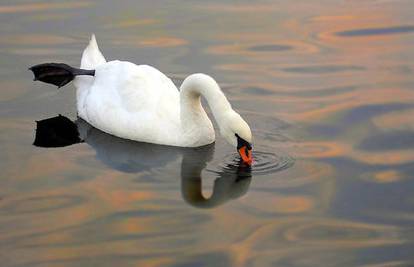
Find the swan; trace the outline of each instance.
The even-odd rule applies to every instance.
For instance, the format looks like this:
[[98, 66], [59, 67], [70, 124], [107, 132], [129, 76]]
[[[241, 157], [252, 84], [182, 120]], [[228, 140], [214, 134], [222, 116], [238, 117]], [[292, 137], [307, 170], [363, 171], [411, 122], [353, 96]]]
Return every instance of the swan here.
[[242, 159], [246, 164], [252, 165], [252, 136], [250, 128], [246, 122], [233, 108], [215, 80], [206, 74], [198, 73], [188, 76], [183, 82], [179, 90], [168, 77], [155, 68], [147, 65], [137, 65], [133, 63], [119, 60], [107, 61], [99, 49], [95, 36], [92, 35], [89, 43], [83, 52], [81, 61], [80, 68], [74, 68], [62, 63], [45, 63], [33, 66], [29, 68], [34, 74], [34, 79], [61, 87], [73, 80], [76, 88], [77, 110], [78, 116], [93, 126], [105, 132], [118, 137], [142, 142], [181, 147], [198, 147], [210, 144], [215, 141], [215, 133], [212, 123], [201, 104], [201, 96], [205, 98], [218, 125], [220, 133], [230, 145], [236, 148]]

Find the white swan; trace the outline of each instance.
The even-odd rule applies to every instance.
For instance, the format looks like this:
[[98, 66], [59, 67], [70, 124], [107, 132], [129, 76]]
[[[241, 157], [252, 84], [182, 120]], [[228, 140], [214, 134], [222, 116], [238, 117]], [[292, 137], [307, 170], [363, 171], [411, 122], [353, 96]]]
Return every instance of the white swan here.
[[29, 69], [33, 71], [36, 79], [62, 87], [73, 79], [77, 92], [77, 107], [78, 115], [96, 128], [108, 133], [122, 138], [144, 142], [166, 145], [185, 147], [197, 147], [215, 142], [215, 135], [213, 126], [201, 104], [201, 95], [206, 99], [217, 122], [222, 136], [232, 145], [236, 147], [243, 160], [248, 164], [252, 163], [251, 147], [252, 137], [251, 131], [248, 125], [237, 112], [233, 110], [230, 104], [214, 79], [207, 75], [198, 73], [188, 76], [182, 84], [179, 91], [170, 79], [158, 70], [148, 65], [138, 65], [128, 62], [115, 60], [107, 62], [99, 49], [94, 35], [92, 35], [90, 42], [83, 52], [80, 69], [73, 68], [67, 65], [59, 63], [47, 63], [34, 66]]

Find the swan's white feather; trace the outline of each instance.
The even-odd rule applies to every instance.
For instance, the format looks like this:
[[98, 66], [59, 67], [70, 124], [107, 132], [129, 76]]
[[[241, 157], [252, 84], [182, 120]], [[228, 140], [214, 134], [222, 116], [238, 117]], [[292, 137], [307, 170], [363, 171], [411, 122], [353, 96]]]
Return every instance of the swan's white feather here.
[[[82, 56], [80, 67], [82, 69], [87, 69], [89, 70], [94, 69], [101, 65], [107, 63], [99, 48], [97, 44], [96, 39], [94, 34], [92, 34], [90, 41], [88, 45], [84, 50]], [[92, 86], [94, 81], [94, 77], [88, 76], [76, 76], [74, 83], [77, 88], [77, 103], [78, 113], [82, 118], [86, 98], [86, 94], [91, 86]]]
[[180, 145], [179, 141], [180, 127], [179, 92], [170, 79], [156, 69], [146, 65], [136, 65], [129, 62], [119, 61], [111, 61], [107, 63], [99, 66], [95, 70], [95, 78], [92, 86], [87, 89], [86, 98], [83, 105], [79, 111], [80, 116], [97, 128], [119, 137], [146, 142], [153, 143], [173, 145]]
[[83, 52], [81, 63], [80, 67], [83, 69], [94, 69], [98, 66], [103, 64], [107, 62], [103, 55], [99, 49], [96, 39], [95, 35], [93, 33], [90, 40], [90, 41], [88, 45]]
[[[81, 69], [95, 69], [95, 76], [77, 76], [74, 83], [77, 88], [77, 103], [78, 115], [95, 127], [110, 134], [123, 138], [151, 143], [187, 147], [194, 147], [209, 144], [215, 141], [214, 129], [201, 104], [199, 95], [204, 95], [212, 109], [220, 128], [227, 129], [224, 125], [234, 112], [216, 82], [209, 76], [202, 74], [194, 74], [187, 77], [182, 86], [180, 92], [168, 77], [153, 67], [146, 65], [138, 65], [128, 62], [115, 60], [107, 62], [100, 51], [94, 35], [92, 35], [90, 42], [82, 54]], [[231, 144], [235, 138], [233, 131], [224, 136]]]

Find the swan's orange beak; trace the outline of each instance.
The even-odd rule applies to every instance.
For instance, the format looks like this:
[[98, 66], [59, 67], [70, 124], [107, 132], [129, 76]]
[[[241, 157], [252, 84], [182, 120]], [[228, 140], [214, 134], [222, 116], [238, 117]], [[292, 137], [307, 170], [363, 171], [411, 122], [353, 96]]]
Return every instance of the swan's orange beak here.
[[247, 146], [242, 146], [238, 151], [244, 163], [251, 165], [253, 161], [252, 154], [252, 149], [248, 149]]

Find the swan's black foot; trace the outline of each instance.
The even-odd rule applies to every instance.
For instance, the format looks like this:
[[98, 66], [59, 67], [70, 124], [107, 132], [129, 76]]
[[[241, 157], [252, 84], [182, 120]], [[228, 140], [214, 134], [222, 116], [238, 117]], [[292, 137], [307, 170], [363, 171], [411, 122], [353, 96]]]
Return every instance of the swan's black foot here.
[[45, 63], [30, 67], [29, 69], [33, 72], [34, 76], [34, 80], [38, 80], [47, 83], [55, 85], [59, 88], [65, 85], [74, 79], [75, 75], [88, 75], [93, 76], [95, 72], [94, 70], [86, 70], [74, 68], [66, 64], [60, 63]]

